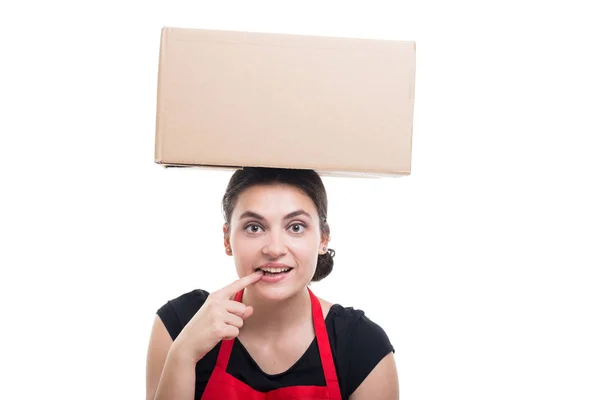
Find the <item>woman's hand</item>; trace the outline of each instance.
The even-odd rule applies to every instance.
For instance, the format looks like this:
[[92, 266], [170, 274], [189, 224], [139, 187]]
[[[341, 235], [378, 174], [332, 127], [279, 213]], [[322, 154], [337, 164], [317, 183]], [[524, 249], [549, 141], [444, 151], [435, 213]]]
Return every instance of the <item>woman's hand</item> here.
[[247, 306], [233, 299], [236, 293], [261, 279], [263, 273], [260, 270], [242, 278], [221, 289], [210, 294], [203, 305], [183, 329], [176, 339], [173, 344], [174, 348], [183, 358], [192, 357], [192, 361], [196, 363], [218, 344], [222, 340], [229, 340], [238, 336], [243, 325], [245, 319], [252, 315], [253, 310], [251, 306]]

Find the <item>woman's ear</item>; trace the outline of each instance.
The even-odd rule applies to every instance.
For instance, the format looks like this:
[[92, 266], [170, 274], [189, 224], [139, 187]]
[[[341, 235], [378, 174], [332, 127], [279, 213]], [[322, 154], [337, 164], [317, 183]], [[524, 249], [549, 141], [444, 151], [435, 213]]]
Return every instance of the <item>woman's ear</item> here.
[[228, 231], [228, 225], [226, 222], [223, 226], [224, 242], [225, 251], [227, 255], [232, 255], [231, 245], [230, 240], [230, 235]]
[[326, 235], [322, 234], [318, 253], [321, 255], [327, 253], [330, 237]]

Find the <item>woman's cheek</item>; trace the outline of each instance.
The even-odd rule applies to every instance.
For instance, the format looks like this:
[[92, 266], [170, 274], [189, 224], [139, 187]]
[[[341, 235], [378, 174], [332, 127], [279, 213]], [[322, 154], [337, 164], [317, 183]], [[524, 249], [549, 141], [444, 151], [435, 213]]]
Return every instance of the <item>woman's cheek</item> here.
[[299, 241], [295, 241], [288, 245], [288, 248], [298, 256], [303, 258], [312, 256], [315, 251], [314, 244], [306, 240], [301, 240], [303, 241], [297, 240]]

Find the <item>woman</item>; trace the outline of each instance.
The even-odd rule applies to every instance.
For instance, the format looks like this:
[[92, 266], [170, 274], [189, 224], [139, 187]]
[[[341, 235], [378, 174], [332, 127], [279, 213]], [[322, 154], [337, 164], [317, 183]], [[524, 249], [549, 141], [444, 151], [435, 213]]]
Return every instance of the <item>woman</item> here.
[[159, 309], [152, 329], [147, 360], [147, 399], [198, 399], [205, 400], [228, 399], [284, 399], [387, 400], [398, 399], [398, 381], [392, 346], [384, 331], [366, 317], [362, 311], [328, 302], [314, 295], [307, 285], [329, 275], [333, 267], [334, 251], [328, 248], [330, 230], [327, 221], [327, 195], [321, 179], [315, 171], [266, 168], [245, 168], [235, 171], [229, 183], [222, 203], [225, 220], [223, 228], [225, 253], [232, 257], [240, 279], [225, 287], [210, 294], [204, 290], [194, 290], [168, 302]]

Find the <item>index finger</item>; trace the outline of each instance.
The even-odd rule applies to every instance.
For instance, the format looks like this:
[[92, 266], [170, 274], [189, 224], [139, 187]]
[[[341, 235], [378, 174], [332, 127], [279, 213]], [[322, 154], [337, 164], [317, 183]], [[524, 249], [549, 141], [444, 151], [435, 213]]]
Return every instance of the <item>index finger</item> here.
[[237, 280], [221, 289], [219, 292], [223, 294], [225, 297], [229, 298], [236, 294], [236, 293], [250, 285], [257, 282], [262, 278], [263, 272], [259, 270], [255, 272]]

